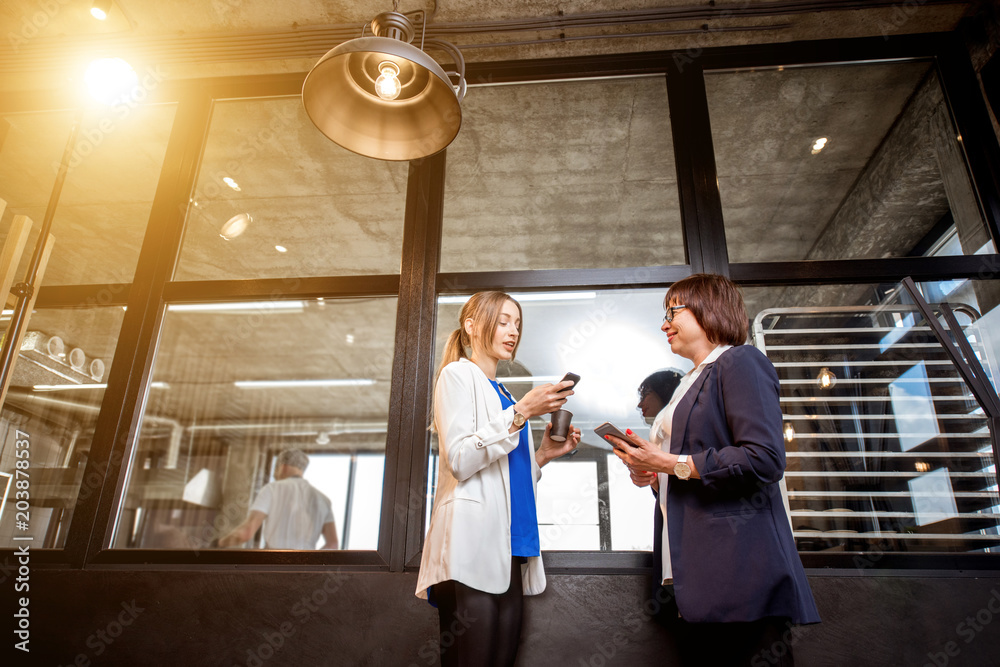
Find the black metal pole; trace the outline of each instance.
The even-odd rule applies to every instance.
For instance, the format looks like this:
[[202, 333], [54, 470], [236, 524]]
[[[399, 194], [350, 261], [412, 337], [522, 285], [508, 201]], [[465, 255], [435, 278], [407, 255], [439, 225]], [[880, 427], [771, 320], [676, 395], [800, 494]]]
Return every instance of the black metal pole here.
[[[946, 352], [986, 415], [990, 434], [995, 466], [1000, 460], [1000, 401], [984, 370], [969, 344], [968, 340], [953, 314], [949, 305], [943, 302], [941, 306], [952, 333], [958, 343], [953, 343], [940, 323], [929, 305], [923, 298], [911, 277], [906, 277], [901, 282], [920, 310], [932, 331]], [[965, 350], [966, 359], [959, 351]]]
[[37, 275], [47, 238], [49, 234], [65, 180], [68, 173], [70, 158], [73, 152], [84, 112], [81, 108], [74, 119], [48, 204], [40, 231], [24, 281], [15, 284], [10, 291], [18, 297], [0, 352], [0, 388], [5, 387], [18, 352], [14, 344], [20, 337], [21, 329], [26, 325], [28, 317], [28, 305], [36, 286]]

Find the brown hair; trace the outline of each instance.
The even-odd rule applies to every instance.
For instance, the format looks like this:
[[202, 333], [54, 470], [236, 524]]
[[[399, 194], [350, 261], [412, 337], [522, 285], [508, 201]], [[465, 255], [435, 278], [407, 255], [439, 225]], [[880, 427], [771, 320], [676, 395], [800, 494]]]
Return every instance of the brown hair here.
[[727, 278], [717, 274], [700, 273], [692, 275], [673, 284], [668, 290], [664, 300], [665, 309], [673, 300], [678, 305], [685, 305], [695, 317], [711, 343], [737, 346], [745, 343], [748, 335], [748, 317], [742, 295], [738, 286]]
[[[518, 329], [520, 335], [523, 331], [523, 314], [520, 304], [506, 293], [497, 291], [488, 291], [474, 294], [466, 302], [461, 309], [458, 320], [459, 326], [449, 335], [437, 373], [439, 375], [443, 367], [462, 358], [468, 358], [465, 349], [473, 347], [473, 341], [465, 329], [464, 324], [467, 319], [473, 319], [474, 334], [479, 344], [488, 349], [492, 346], [495, 333], [501, 318], [503, 305], [508, 301], [514, 302], [518, 310], [518, 314], [522, 321]], [[519, 334], [511, 360], [515, 357], [521, 338]]]

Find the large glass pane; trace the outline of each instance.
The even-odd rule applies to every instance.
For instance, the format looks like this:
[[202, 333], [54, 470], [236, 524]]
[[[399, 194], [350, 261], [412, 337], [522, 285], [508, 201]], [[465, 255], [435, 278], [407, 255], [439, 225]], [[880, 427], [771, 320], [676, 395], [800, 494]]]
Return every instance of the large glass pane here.
[[8, 207], [4, 219], [4, 234], [9, 227], [11, 215], [26, 215], [35, 219], [37, 224], [41, 222], [57, 173], [57, 168], [64, 152], [75, 113], [70, 111], [7, 114], [0, 116], [0, 198], [6, 202]]
[[194, 194], [188, 212], [184, 241], [175, 276], [176, 280], [272, 278], [294, 276], [389, 274], [399, 273], [407, 173], [407, 164], [364, 158], [339, 147], [319, 132], [306, 115], [299, 96], [217, 102]]
[[463, 128], [449, 149], [441, 264], [443, 271], [468, 271], [642, 266], [685, 263], [665, 81], [663, 75], [639, 78], [471, 87], [463, 103]]
[[[84, 114], [69, 160], [69, 168], [51, 230], [55, 243], [41, 283], [48, 285], [99, 283], [126, 283], [132, 280], [162, 166], [175, 111], [174, 105], [121, 105], [91, 109]], [[19, 275], [23, 275], [40, 229], [66, 143], [73, 112], [18, 114], [0, 118], [0, 198], [7, 200], [11, 211], [4, 217], [3, 230], [9, 230], [13, 214], [28, 216], [34, 223], [27, 248], [22, 257]]]
[[[132, 454], [123, 505], [120, 509], [113, 545], [122, 548], [213, 548], [243, 522], [278, 470], [274, 457], [287, 449], [299, 449], [310, 458], [303, 478], [329, 499], [341, 549], [375, 549], [377, 544], [396, 312], [395, 298], [373, 298], [172, 305], [166, 311], [141, 428]], [[263, 528], [238, 544], [250, 548], [268, 547], [269, 530], [314, 513], [303, 508], [301, 512], [264, 511]]]
[[[769, 356], [779, 373], [788, 459], [786, 477], [794, 534], [801, 550], [992, 551], [1000, 547], [1000, 499], [986, 416], [899, 284], [745, 288], [753, 342]], [[635, 408], [637, 385], [652, 371], [671, 367], [686, 372], [691, 363], [672, 355], [660, 331], [663, 289], [520, 294], [526, 331], [516, 361], [499, 367], [498, 376], [516, 397], [538, 383], [558, 380], [567, 370], [582, 375], [577, 394], [566, 404], [584, 435], [578, 452], [547, 467], [539, 486], [540, 523], [549, 549], [627, 550], [651, 548], [652, 494], [631, 488], [618, 463], [592, 429], [605, 419], [645, 434], [646, 428]], [[947, 301], [957, 311], [964, 330], [995, 387], [1000, 368], [1000, 282], [956, 280], [921, 284], [922, 294], [933, 304]], [[438, 357], [448, 334], [456, 325], [463, 297], [439, 297]], [[541, 437], [545, 419], [530, 421], [536, 441]]]
[[[557, 381], [569, 370], [582, 376], [575, 394], [565, 406], [573, 415], [572, 423], [583, 431], [581, 444], [575, 453], [546, 465], [538, 489], [540, 533], [543, 550], [649, 550], [652, 545], [653, 496], [648, 489], [633, 488], [623, 465], [610, 452], [611, 448], [592, 429], [606, 420], [644, 435], [649, 430], [637, 408], [639, 384], [652, 372], [667, 368], [690, 369], [690, 362], [672, 354], [660, 329], [664, 289], [516, 294], [524, 314], [524, 335], [515, 362], [500, 364], [498, 377], [516, 398], [538, 384]], [[466, 296], [441, 296], [438, 309], [437, 358], [441, 356], [445, 340], [457, 324], [458, 315]], [[548, 417], [530, 420], [535, 446], [540, 442]], [[432, 435], [433, 458], [429, 492], [436, 478], [437, 439]]]
[[60, 548], [64, 546], [77, 500], [100, 490], [103, 479], [99, 476], [83, 479], [93, 440], [94, 430], [124, 313], [121, 307], [91, 307], [93, 308], [37, 310], [32, 316], [12, 372], [11, 381], [0, 417], [0, 547], [10, 548], [27, 543], [13, 539], [29, 537], [31, 548]]
[[736, 262], [848, 258], [872, 258], [993, 252], [968, 174], [962, 144], [955, 129], [936, 72], [927, 61], [860, 65], [745, 70], [709, 73], [705, 76], [729, 255]]
[[[781, 398], [788, 455], [787, 481], [794, 533], [801, 551], [927, 551], [995, 552], [999, 547], [1000, 501], [987, 417], [909, 296], [899, 284], [880, 285], [834, 285], [821, 287], [751, 288], [745, 289], [755, 343], [775, 363], [781, 382]], [[919, 284], [923, 297], [932, 304], [947, 302], [957, 313], [959, 323], [994, 385], [999, 374], [1000, 282], [959, 280]]]

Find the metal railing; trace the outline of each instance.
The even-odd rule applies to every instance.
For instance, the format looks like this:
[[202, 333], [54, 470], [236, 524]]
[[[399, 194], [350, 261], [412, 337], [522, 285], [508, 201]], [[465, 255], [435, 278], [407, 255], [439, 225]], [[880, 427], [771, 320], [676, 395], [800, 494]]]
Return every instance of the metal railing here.
[[[788, 460], [786, 475], [794, 534], [801, 551], [859, 551], [877, 548], [883, 551], [1000, 551], [1000, 507], [988, 409], [984, 410], [933, 328], [917, 305], [886, 304], [873, 306], [768, 309], [760, 312], [753, 321], [753, 343], [771, 359], [779, 375]], [[970, 327], [980, 316], [973, 307], [952, 305], [951, 309], [964, 315]], [[817, 375], [822, 369], [834, 374], [822, 388]]]

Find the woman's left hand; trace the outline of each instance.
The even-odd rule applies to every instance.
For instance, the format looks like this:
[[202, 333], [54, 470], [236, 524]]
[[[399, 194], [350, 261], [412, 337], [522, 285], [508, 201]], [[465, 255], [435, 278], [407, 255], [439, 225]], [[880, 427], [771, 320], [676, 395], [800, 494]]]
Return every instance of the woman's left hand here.
[[676, 456], [662, 450], [657, 446], [629, 432], [630, 443], [614, 436], [607, 436], [606, 440], [613, 445], [615, 454], [632, 470], [639, 470], [651, 473], [661, 472], [672, 473], [673, 465], [676, 461]]
[[565, 441], [561, 442], [554, 441], [550, 437], [551, 423], [547, 423], [540, 446], [536, 452], [536, 459], [540, 468], [555, 459], [565, 455], [575, 449], [579, 443], [581, 438], [581, 430], [571, 425]]

